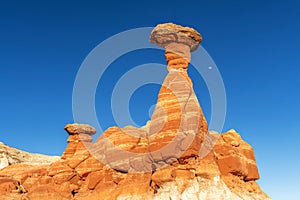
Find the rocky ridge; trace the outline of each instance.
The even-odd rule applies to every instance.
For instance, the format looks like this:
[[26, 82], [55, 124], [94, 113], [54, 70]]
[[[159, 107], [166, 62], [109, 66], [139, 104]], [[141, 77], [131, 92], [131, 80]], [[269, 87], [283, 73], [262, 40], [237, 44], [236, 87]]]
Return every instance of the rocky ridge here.
[[241, 136], [234, 130], [221, 134], [208, 131], [208, 127], [197, 98], [193, 90], [192, 82], [187, 73], [191, 52], [197, 48], [202, 39], [201, 35], [193, 29], [168, 23], [159, 25], [151, 33], [150, 41], [166, 49], [165, 53], [169, 72], [162, 85], [151, 121], [141, 128], [129, 126], [124, 128], [112, 127], [108, 129], [93, 144], [92, 135], [96, 133], [94, 128], [86, 124], [68, 124], [65, 128], [69, 135], [68, 144], [60, 160], [49, 165], [35, 166], [24, 164], [15, 164], [0, 170], [0, 199], [76, 199], [80, 200], [107, 199], [216, 199], [270, 199], [260, 188], [256, 181], [259, 177], [253, 149], [249, 144], [242, 140]]
[[58, 156], [50, 156], [39, 154], [34, 154], [19, 150], [20, 149], [13, 148], [8, 146], [1, 142], [0, 143], [0, 169], [1, 169], [10, 165], [22, 163], [24, 164], [37, 165], [47, 165], [52, 163], [60, 159], [60, 157]]

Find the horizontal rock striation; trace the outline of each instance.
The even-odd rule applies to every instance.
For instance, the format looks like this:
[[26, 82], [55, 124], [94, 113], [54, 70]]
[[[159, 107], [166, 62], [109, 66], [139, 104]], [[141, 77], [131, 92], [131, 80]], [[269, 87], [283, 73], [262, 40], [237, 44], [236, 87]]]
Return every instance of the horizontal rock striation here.
[[19, 199], [76, 200], [149, 199], [165, 200], [176, 199], [188, 200], [193, 199], [230, 199], [234, 200], [249, 199], [263, 200], [270, 199], [260, 188], [256, 181], [259, 177], [254, 154], [252, 147], [244, 141], [238, 133], [232, 130], [222, 134], [209, 132], [206, 120], [193, 89], [192, 82], [187, 73], [188, 65], [190, 61], [190, 52], [196, 50], [202, 39], [201, 35], [193, 29], [169, 23], [158, 25], [152, 32], [150, 41], [164, 48], [169, 72], [163, 83], [159, 93], [157, 103], [150, 121], [143, 127], [139, 128], [128, 126], [123, 128], [115, 127], [109, 127], [93, 144], [92, 137], [97, 131], [88, 124], [67, 124], [65, 129], [69, 135], [68, 144], [60, 159], [48, 165], [15, 164], [0, 170], [0, 199]]
[[108, 164], [115, 169], [126, 172], [135, 172], [152, 171], [170, 164], [178, 159], [181, 160], [189, 157], [198, 156], [201, 145], [208, 131], [207, 123], [197, 98], [194, 92], [192, 82], [187, 73], [188, 65], [190, 61], [190, 52], [196, 49], [202, 40], [201, 35], [193, 29], [168, 23], [166, 24], [158, 25], [151, 33], [150, 41], [166, 49], [165, 55], [168, 65], [168, 74], [163, 83], [159, 93], [157, 102], [150, 122], [142, 129], [131, 127], [120, 128], [116, 127], [109, 128], [96, 142], [92, 149], [93, 155], [101, 155], [98, 159]]
[[[102, 163], [93, 156], [86, 150], [76, 151], [72, 157], [64, 158], [49, 165], [35, 166], [23, 164], [18, 164], [12, 165], [0, 170], [0, 195], [1, 199], [54, 199], [78, 199], [95, 200], [100, 198], [105, 200], [116, 199], [187, 199], [231, 199], [235, 200], [250, 199], [262, 200], [270, 199], [260, 188], [255, 181], [258, 177], [253, 150], [250, 145], [243, 141], [239, 134], [231, 130], [219, 136], [217, 143], [209, 154], [202, 158], [198, 157], [192, 157], [186, 158], [181, 162], [178, 160], [169, 165], [151, 172], [137, 173], [130, 173], [116, 170]], [[233, 162], [229, 159], [222, 160], [223, 157], [235, 157], [238, 155], [239, 159]], [[215, 137], [215, 133], [208, 133], [210, 137]], [[256, 170], [252, 171], [252, 168], [248, 166], [253, 164]], [[246, 164], [239, 164], [245, 161]]]

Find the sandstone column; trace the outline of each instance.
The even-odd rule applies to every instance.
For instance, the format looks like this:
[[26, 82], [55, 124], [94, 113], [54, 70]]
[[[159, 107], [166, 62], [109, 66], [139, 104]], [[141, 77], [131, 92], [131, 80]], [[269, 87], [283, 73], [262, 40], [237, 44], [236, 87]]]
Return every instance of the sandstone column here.
[[166, 49], [165, 55], [168, 65], [169, 72], [164, 81], [160, 90], [156, 106], [150, 121], [145, 127], [139, 128], [129, 126], [122, 128], [116, 127], [112, 127], [106, 130], [97, 140], [93, 146], [93, 154], [102, 162], [107, 164], [117, 170], [125, 172], [138, 172], [153, 171], [177, 161], [184, 162], [186, 158], [198, 156], [201, 145], [208, 131], [207, 123], [193, 89], [192, 82], [188, 75], [187, 71], [191, 56], [190, 52], [196, 50], [202, 39], [199, 33], [191, 28], [184, 27], [169, 23], [158, 25], [151, 33], [150, 41]]
[[[208, 131], [207, 123], [193, 89], [192, 82], [187, 73], [188, 65], [191, 59], [191, 51], [195, 51], [202, 40], [201, 35], [193, 29], [188, 27], [184, 27], [170, 23], [162, 24], [155, 27], [151, 34], [150, 41], [159, 46], [165, 48], [165, 55], [168, 66], [169, 73], [165, 79], [158, 96], [157, 105], [152, 116], [149, 134], [149, 150], [153, 156], [153, 160], [158, 161], [165, 158], [176, 157], [184, 158], [198, 155], [202, 143]], [[166, 147], [166, 151], [154, 153], [163, 147]]]

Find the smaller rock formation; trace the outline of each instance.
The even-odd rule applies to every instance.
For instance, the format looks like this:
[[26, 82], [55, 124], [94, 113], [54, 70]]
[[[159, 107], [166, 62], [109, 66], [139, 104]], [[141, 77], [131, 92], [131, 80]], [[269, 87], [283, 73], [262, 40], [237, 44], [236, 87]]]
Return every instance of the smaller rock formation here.
[[222, 134], [219, 138], [213, 149], [214, 149], [215, 154], [220, 171], [222, 175], [226, 175], [231, 174], [240, 177], [246, 181], [258, 180], [259, 178], [258, 168], [257, 167], [253, 149], [249, 144], [243, 141], [241, 137], [234, 129]]
[[91, 127], [90, 125], [84, 124], [79, 124], [75, 123], [73, 124], [67, 124], [64, 129], [68, 132], [69, 136], [68, 140], [67, 140], [69, 144], [68, 145], [65, 151], [62, 156], [62, 160], [63, 159], [71, 158], [77, 151], [81, 151], [86, 149], [87, 148], [83, 145], [87, 145], [92, 143], [92, 134], [93, 136], [96, 132], [95, 128]]

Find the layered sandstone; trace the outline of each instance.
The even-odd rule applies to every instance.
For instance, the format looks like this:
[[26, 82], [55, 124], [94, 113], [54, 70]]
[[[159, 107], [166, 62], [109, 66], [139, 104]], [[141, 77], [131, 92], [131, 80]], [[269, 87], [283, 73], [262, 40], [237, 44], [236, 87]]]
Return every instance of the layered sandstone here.
[[123, 128], [115, 127], [109, 128], [97, 141], [91, 151], [96, 155], [102, 155], [97, 158], [105, 163], [109, 163], [112, 168], [122, 171], [129, 172], [141, 172], [154, 170], [170, 164], [179, 158], [181, 159], [198, 156], [201, 145], [208, 131], [207, 123], [197, 98], [194, 92], [192, 82], [187, 73], [188, 65], [190, 61], [190, 52], [196, 50], [202, 39], [201, 35], [193, 29], [187, 27], [183, 27], [170, 23], [159, 25], [151, 32], [150, 41], [166, 49], [165, 54], [168, 65], [168, 74], [163, 83], [159, 93], [157, 102], [151, 120], [144, 128], [140, 129], [133, 127], [127, 127]]
[[[154, 171], [141, 173], [129, 173], [115, 170], [96, 159], [86, 150], [81, 149], [72, 156], [58, 161], [50, 165], [34, 166], [22, 164], [12, 165], [1, 170], [0, 173], [0, 199], [85, 199], [89, 200], [98, 199], [170, 199], [231, 199], [235, 200], [248, 199], [270, 199], [260, 188], [256, 182], [258, 175], [253, 150], [250, 145], [243, 141], [239, 134], [231, 130], [217, 138], [217, 143], [209, 154], [202, 158], [195, 156], [176, 161], [169, 165]], [[238, 159], [233, 161], [229, 159], [222, 160], [223, 157], [237, 157], [238, 154]], [[208, 137], [216, 137], [216, 133], [209, 133]], [[250, 165], [254, 166], [255, 170], [251, 171]]]
[[259, 175], [257, 165], [256, 167], [256, 162], [253, 149], [248, 143], [244, 142], [239, 134], [235, 130], [231, 130], [221, 135], [214, 147], [214, 151], [221, 174], [226, 175], [230, 174], [238, 176], [242, 178], [243, 180], [248, 181], [255, 180], [259, 179]]
[[92, 143], [92, 134], [93, 136], [96, 132], [95, 128], [91, 127], [90, 125], [84, 124], [79, 124], [75, 123], [73, 124], [67, 124], [64, 129], [68, 132], [69, 136], [67, 142], [68, 140], [68, 145], [62, 156], [62, 159], [65, 159], [72, 158], [74, 154], [76, 154], [78, 152], [80, 153], [81, 151], [86, 149], [85, 145], [88, 145]]
[[192, 82], [187, 73], [188, 65], [190, 61], [190, 52], [196, 49], [202, 40], [201, 35], [193, 29], [168, 23], [156, 26], [151, 35], [150, 41], [166, 49], [165, 55], [167, 60], [169, 73], [165, 79], [159, 93], [157, 103], [151, 119], [144, 127], [139, 128], [128, 126], [123, 128], [115, 127], [109, 127], [93, 144], [91, 136], [97, 132], [93, 127], [86, 124], [68, 124], [65, 128], [69, 135], [67, 147], [60, 160], [48, 165], [35, 166], [22, 164], [13, 165], [0, 170], [0, 199], [75, 199], [79, 200], [108, 199], [217, 199], [231, 199], [235, 200], [246, 199], [270, 199], [259, 187], [256, 181], [259, 177], [254, 154], [252, 147], [243, 140], [239, 134], [232, 130], [222, 134], [209, 132], [206, 120], [193, 89]]

